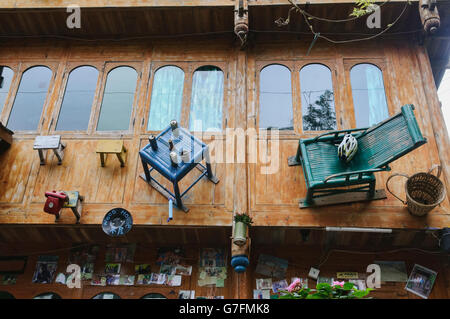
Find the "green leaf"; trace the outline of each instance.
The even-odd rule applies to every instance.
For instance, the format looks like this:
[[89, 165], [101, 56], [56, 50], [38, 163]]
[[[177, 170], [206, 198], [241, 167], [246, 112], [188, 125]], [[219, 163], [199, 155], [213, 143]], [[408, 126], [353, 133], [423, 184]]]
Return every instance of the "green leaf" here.
[[348, 291], [352, 290], [354, 286], [354, 284], [349, 282], [346, 282], [343, 287], [343, 290]]

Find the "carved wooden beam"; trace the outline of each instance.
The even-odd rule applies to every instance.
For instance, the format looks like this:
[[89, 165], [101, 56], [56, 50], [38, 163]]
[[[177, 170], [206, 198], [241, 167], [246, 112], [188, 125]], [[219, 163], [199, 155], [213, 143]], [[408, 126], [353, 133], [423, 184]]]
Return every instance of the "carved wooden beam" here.
[[248, 4], [247, 0], [235, 0], [235, 5], [234, 16], [235, 20], [234, 31], [236, 35], [237, 35], [241, 42], [241, 47], [243, 47], [246, 43], [249, 30], [248, 8]]
[[436, 32], [440, 26], [440, 18], [436, 4], [436, 0], [419, 0], [419, 11], [422, 23], [424, 30], [427, 34], [432, 34]]

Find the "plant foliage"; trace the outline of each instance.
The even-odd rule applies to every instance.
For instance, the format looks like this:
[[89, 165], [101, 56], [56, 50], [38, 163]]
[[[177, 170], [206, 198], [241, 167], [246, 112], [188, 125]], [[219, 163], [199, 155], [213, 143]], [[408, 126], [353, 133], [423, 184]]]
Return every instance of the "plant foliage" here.
[[240, 213], [242, 214], [236, 213], [234, 217], [234, 221], [237, 222], [241, 222], [247, 225], [248, 226], [250, 226], [253, 222], [252, 218], [247, 214], [245, 213]]

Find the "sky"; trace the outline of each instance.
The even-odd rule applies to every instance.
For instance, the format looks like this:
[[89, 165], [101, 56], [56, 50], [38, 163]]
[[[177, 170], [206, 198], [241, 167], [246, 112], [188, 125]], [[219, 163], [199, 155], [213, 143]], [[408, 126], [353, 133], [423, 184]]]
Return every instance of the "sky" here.
[[438, 89], [438, 94], [440, 102], [441, 100], [442, 106], [442, 110], [446, 124], [446, 125], [450, 136], [450, 69], [447, 69], [442, 80]]

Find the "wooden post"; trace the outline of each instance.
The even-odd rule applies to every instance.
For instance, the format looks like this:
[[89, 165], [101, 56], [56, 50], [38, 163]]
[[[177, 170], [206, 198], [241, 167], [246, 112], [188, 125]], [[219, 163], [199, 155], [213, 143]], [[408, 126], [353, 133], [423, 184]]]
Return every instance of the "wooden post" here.
[[234, 13], [235, 21], [234, 31], [236, 35], [237, 35], [241, 42], [241, 47], [244, 47], [246, 43], [249, 30], [248, 6], [247, 0], [236, 0]]
[[[247, 129], [247, 120], [246, 116], [247, 112], [246, 79], [247, 67], [246, 52], [239, 49], [236, 50], [237, 61], [236, 64], [235, 89], [235, 128]], [[235, 165], [234, 202], [234, 212], [244, 213], [249, 211], [248, 198], [248, 188], [247, 165], [246, 163], [237, 163], [237, 154], [234, 154]], [[232, 298], [237, 299], [252, 299], [250, 277], [245, 271], [244, 273], [233, 273], [233, 287]], [[250, 239], [242, 248], [234, 244], [231, 238], [231, 253], [238, 251], [249, 251]], [[245, 139], [245, 149], [247, 150], [247, 136]], [[232, 221], [232, 234], [234, 231], [234, 221]], [[245, 157], [245, 162], [247, 162], [247, 151]], [[233, 151], [236, 153], [238, 145]], [[248, 256], [251, 264], [250, 256]]]

